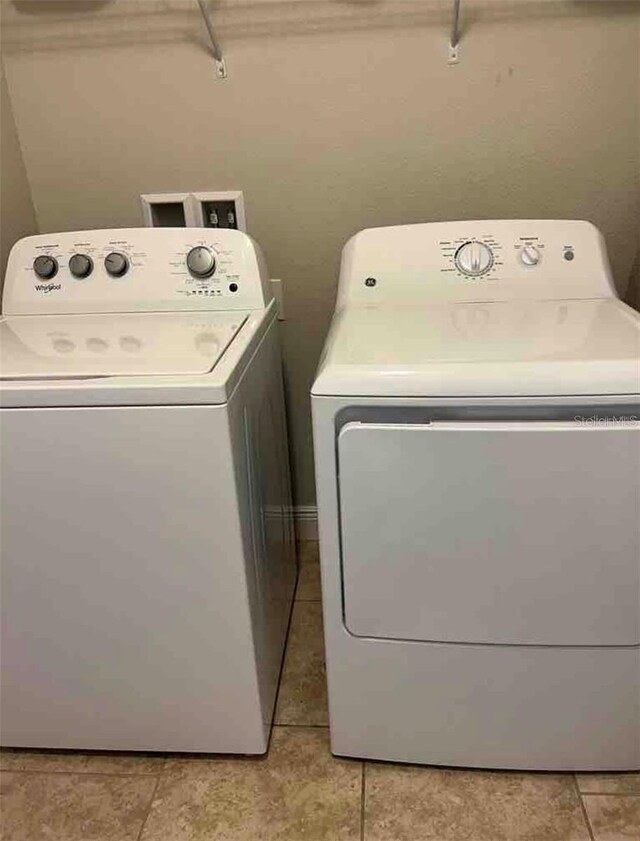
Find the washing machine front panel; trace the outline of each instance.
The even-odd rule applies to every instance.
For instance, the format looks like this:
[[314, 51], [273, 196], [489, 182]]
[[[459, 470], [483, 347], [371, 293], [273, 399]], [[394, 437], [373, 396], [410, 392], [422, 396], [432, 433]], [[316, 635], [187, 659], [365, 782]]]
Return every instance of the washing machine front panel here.
[[338, 438], [339, 493], [345, 626], [351, 634], [362, 637], [438, 642], [549, 646], [632, 646], [640, 644], [638, 597], [640, 582], [640, 426], [632, 421], [594, 426], [573, 422], [440, 422], [418, 424], [347, 423]]
[[[4, 290], [3, 365], [0, 389], [2, 580], [2, 673], [0, 684], [3, 744], [17, 747], [263, 753], [267, 748], [294, 584], [281, 370], [273, 301], [261, 253], [249, 237], [236, 231], [146, 229], [53, 234], [21, 240], [11, 251]], [[256, 440], [274, 452], [273, 458], [249, 461], [249, 443]], [[267, 541], [258, 542], [267, 510], [272, 516]], [[260, 436], [246, 433], [263, 416]]]

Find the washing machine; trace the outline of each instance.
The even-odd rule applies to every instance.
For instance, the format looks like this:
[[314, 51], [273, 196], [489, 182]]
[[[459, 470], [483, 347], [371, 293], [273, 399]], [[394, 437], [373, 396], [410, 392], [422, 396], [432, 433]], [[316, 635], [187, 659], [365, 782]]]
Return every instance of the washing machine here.
[[602, 235], [586, 221], [517, 221], [435, 223], [365, 230], [351, 238], [343, 251], [336, 310], [312, 390], [312, 401], [332, 749], [336, 754], [402, 762], [491, 768], [613, 770], [640, 768], [640, 316], [616, 297]]
[[2, 573], [1, 741], [4, 746], [82, 749], [262, 753], [267, 747], [296, 574], [281, 369], [275, 307], [260, 250], [246, 234], [232, 230], [186, 229], [120, 229], [39, 235], [18, 241], [8, 259], [1, 326], [2, 360], [0, 388]]

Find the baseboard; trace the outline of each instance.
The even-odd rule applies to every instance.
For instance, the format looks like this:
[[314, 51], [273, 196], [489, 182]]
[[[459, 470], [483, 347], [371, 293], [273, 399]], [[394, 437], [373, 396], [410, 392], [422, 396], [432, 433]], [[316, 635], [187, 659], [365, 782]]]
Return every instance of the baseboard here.
[[294, 506], [293, 512], [296, 537], [298, 541], [311, 540], [318, 540], [317, 506]]

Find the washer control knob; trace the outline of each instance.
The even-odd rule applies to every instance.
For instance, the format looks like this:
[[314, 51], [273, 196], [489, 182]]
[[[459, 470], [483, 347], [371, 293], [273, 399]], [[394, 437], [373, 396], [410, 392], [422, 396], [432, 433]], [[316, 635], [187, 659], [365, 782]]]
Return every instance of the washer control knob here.
[[69, 261], [69, 269], [72, 275], [77, 278], [85, 278], [89, 276], [93, 269], [93, 262], [92, 258], [84, 254], [77, 253], [72, 255]]
[[105, 257], [104, 264], [106, 270], [109, 275], [113, 277], [122, 277], [128, 271], [129, 265], [129, 261], [126, 255], [120, 252], [111, 252]]
[[542, 256], [539, 248], [531, 244], [525, 244], [520, 251], [520, 261], [524, 267], [533, 267], [539, 264]]
[[460, 246], [455, 255], [455, 264], [459, 271], [468, 276], [475, 277], [485, 274], [493, 266], [494, 258], [492, 250], [485, 243], [478, 241], [469, 241]]
[[36, 257], [33, 263], [33, 270], [38, 277], [42, 279], [48, 279], [52, 278], [57, 274], [58, 268], [58, 263], [56, 259], [49, 255], [41, 255]]
[[216, 261], [213, 253], [211, 249], [205, 246], [196, 246], [189, 251], [186, 258], [187, 266], [191, 274], [198, 278], [207, 278], [212, 276], [215, 271], [216, 265]]

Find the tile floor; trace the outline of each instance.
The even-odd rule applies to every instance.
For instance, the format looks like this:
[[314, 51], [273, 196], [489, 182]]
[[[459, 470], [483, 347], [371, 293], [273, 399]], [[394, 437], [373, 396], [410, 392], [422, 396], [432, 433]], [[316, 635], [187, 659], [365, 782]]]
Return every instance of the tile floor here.
[[311, 543], [301, 546], [301, 570], [269, 755], [260, 758], [174, 757], [2, 751], [0, 758], [2, 841], [364, 841], [640, 841], [640, 773], [609, 775], [534, 774], [462, 771], [335, 759], [329, 752], [320, 595], [320, 580], [316, 545]]

